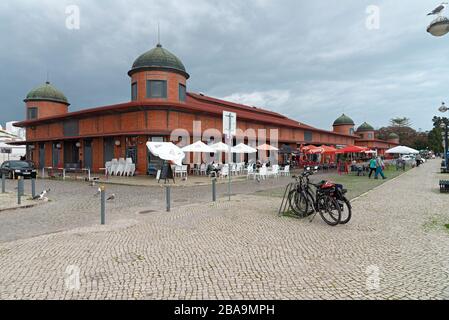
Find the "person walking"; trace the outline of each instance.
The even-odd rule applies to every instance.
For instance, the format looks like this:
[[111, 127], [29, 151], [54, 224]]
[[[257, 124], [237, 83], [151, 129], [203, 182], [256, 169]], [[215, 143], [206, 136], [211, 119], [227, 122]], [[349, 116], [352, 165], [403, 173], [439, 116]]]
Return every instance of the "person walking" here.
[[416, 157], [416, 166], [419, 167], [422, 161], [421, 155], [419, 153]]
[[381, 157], [379, 156], [377, 156], [376, 161], [376, 170], [374, 179], [378, 179], [378, 175], [380, 174], [381, 175], [383, 179], [387, 179], [386, 178], [383, 172], [384, 163]]
[[369, 179], [371, 178], [373, 171], [375, 174], [377, 166], [376, 164], [376, 160], [375, 156], [373, 156], [370, 161], [369, 164]]

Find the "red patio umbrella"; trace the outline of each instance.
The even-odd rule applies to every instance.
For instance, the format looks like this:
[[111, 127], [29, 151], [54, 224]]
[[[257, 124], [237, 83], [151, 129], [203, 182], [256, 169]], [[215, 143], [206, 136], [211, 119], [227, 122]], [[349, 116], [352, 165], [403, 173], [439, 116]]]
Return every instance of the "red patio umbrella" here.
[[340, 149], [339, 149], [335, 152], [339, 154], [344, 153], [358, 153], [363, 152], [368, 149], [366, 147], [362, 147], [358, 146], [349, 145], [344, 148]]
[[314, 149], [318, 147], [314, 145], [308, 145], [306, 146], [305, 146], [301, 148], [301, 152], [306, 153], [307, 153], [312, 149]]
[[324, 150], [323, 151], [322, 153], [334, 153], [338, 150], [337, 149], [329, 146], [321, 145], [320, 148]]

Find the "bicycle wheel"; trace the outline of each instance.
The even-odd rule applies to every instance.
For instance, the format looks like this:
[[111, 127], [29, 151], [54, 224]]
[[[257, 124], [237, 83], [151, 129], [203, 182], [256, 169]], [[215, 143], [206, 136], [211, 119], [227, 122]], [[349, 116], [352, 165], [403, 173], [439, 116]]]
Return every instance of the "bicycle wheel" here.
[[324, 196], [320, 199], [321, 201], [320, 209], [319, 211], [320, 215], [322, 218], [328, 225], [335, 226], [339, 224], [341, 219], [341, 211], [340, 206], [336, 199], [333, 198], [329, 196]]
[[288, 197], [289, 201], [290, 207], [295, 214], [301, 217], [305, 216], [308, 210], [308, 203], [306, 197], [301, 193], [303, 192], [299, 192], [296, 190], [291, 190]]
[[314, 210], [313, 203], [315, 202], [315, 198], [309, 188], [306, 192], [306, 194], [308, 205], [307, 215], [310, 215], [314, 213], [315, 212]]
[[341, 217], [340, 224], [345, 224], [349, 222], [351, 218], [352, 214], [352, 207], [349, 201], [346, 197], [342, 197], [341, 199], [337, 200], [339, 204], [341, 211]]

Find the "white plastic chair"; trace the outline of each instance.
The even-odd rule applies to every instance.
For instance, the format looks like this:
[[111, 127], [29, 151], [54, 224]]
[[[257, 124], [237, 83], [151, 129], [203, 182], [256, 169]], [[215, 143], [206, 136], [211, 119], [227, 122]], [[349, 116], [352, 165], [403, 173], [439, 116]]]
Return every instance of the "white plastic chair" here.
[[255, 177], [259, 177], [261, 179], [265, 180], [267, 176], [267, 168], [266, 166], [262, 166], [259, 170], [260, 171], [255, 173]]
[[176, 165], [175, 168], [175, 176], [178, 175], [182, 178], [184, 175], [187, 179], [187, 165], [184, 165], [180, 166]]
[[114, 158], [114, 159], [111, 160], [111, 164], [110, 168], [109, 175], [111, 175], [115, 174], [118, 166], [118, 160]]
[[248, 165], [247, 170], [247, 179], [250, 179], [248, 178], [253, 177], [254, 179], [255, 175], [254, 169], [253, 165]]
[[124, 175], [129, 176], [133, 176], [135, 172], [135, 165], [132, 161], [132, 158], [126, 158], [124, 171], [123, 174]]
[[271, 172], [269, 173], [271, 177], [272, 176], [276, 178], [279, 177], [280, 174], [279, 169], [279, 165], [273, 165], [272, 168]]
[[202, 163], [200, 166], [200, 175], [206, 175], [207, 173], [207, 167], [205, 163]]
[[280, 170], [280, 174], [283, 176], [289, 176], [290, 174], [290, 165], [286, 165], [283, 170]]
[[229, 168], [227, 164], [223, 166], [219, 173], [219, 177], [222, 178], [224, 178], [228, 176], [229, 172]]
[[124, 158], [120, 158], [118, 161], [118, 165], [115, 171], [115, 175], [117, 176], [121, 175], [119, 176], [123, 175], [125, 167], [125, 165], [126, 163]]
[[107, 175], [111, 175], [111, 169], [112, 163], [111, 161], [107, 161], [106, 163], [105, 161], [105, 174]]

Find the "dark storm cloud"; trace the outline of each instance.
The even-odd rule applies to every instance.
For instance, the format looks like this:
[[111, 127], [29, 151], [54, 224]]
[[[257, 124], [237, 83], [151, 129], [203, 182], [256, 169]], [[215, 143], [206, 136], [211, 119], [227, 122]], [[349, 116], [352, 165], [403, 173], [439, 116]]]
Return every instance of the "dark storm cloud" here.
[[[424, 30], [430, 19], [424, 15], [436, 3], [413, 0], [404, 5], [402, 1], [276, 1], [261, 0], [257, 1], [147, 1], [7, 1], [0, 2], [0, 32], [3, 47], [0, 52], [1, 70], [0, 87], [2, 99], [0, 123], [10, 120], [21, 120], [24, 116], [23, 98], [30, 89], [44, 82], [48, 70], [51, 82], [63, 91], [72, 103], [71, 110], [128, 101], [130, 92], [127, 72], [136, 57], [154, 46], [157, 40], [157, 23], [161, 26], [161, 41], [164, 46], [181, 58], [191, 76], [188, 85], [190, 91], [200, 91], [213, 96], [226, 98], [279, 111], [302, 122], [328, 129], [334, 120], [343, 110], [358, 123], [366, 121], [377, 127], [387, 124], [389, 118], [396, 116], [409, 116], [416, 128], [429, 129], [432, 115], [440, 102], [448, 97], [444, 84], [447, 80], [445, 69], [449, 64], [449, 57], [445, 54], [448, 39], [430, 37]], [[79, 5], [81, 15], [80, 30], [70, 30], [65, 27], [66, 5]], [[368, 15], [366, 11], [368, 5], [377, 5], [380, 9], [380, 29], [370, 30], [365, 25]]]

